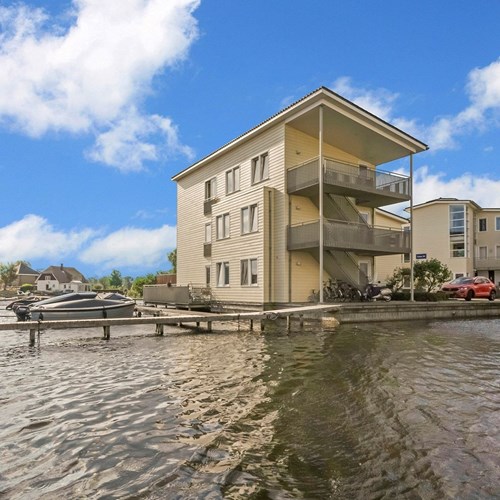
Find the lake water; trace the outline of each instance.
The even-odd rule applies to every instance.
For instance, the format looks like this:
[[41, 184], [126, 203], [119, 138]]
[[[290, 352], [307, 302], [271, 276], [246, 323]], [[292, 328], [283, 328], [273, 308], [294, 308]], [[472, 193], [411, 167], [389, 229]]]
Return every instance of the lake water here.
[[425, 499], [500, 499], [500, 320], [348, 325], [326, 332], [310, 326], [307, 331], [288, 333], [277, 324], [263, 333], [238, 331], [195, 333], [187, 329], [167, 328], [163, 338], [153, 336], [153, 327], [113, 328], [109, 343], [100, 339], [101, 330], [51, 331], [42, 335], [40, 344], [29, 348], [27, 332], [0, 332], [0, 498], [19, 499], [113, 498], [192, 499], [244, 498], [261, 499], [378, 499], [382, 498]]

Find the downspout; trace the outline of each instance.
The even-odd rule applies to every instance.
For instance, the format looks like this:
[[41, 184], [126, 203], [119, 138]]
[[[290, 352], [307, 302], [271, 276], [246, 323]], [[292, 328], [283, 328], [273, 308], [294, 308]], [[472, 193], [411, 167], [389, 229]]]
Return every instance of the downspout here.
[[319, 110], [319, 164], [318, 168], [319, 182], [319, 302], [324, 303], [323, 284], [323, 273], [324, 257], [323, 253], [324, 249], [324, 229], [323, 198], [324, 194], [323, 177], [323, 105], [320, 105]]
[[414, 300], [414, 254], [413, 250], [414, 242], [414, 227], [413, 204], [413, 154], [410, 154], [410, 185], [409, 183], [410, 191], [410, 301], [413, 302]]
[[268, 301], [272, 304], [274, 300], [273, 293], [273, 275], [274, 271], [273, 246], [274, 231], [273, 224], [273, 200], [272, 191], [268, 189], [268, 224], [269, 228], [268, 243], [269, 266], [268, 289]]

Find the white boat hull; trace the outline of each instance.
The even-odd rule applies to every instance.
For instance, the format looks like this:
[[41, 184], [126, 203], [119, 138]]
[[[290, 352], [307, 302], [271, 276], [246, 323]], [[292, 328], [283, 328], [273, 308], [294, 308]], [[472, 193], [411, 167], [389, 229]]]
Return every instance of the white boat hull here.
[[35, 321], [85, 319], [121, 318], [132, 317], [135, 309], [135, 300], [125, 300], [91, 299], [79, 299], [81, 300], [35, 304], [30, 307], [30, 319]]

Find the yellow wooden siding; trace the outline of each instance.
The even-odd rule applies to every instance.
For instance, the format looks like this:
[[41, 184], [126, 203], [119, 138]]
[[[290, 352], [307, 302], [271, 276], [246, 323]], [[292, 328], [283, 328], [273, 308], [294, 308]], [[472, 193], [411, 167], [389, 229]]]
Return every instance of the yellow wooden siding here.
[[[310, 136], [290, 126], [286, 126], [286, 147], [285, 151], [286, 167], [289, 168], [305, 162], [308, 160], [319, 156], [319, 143], [318, 138]], [[323, 146], [323, 155], [327, 157], [354, 164], [359, 164], [360, 160], [352, 155], [330, 145], [325, 143]], [[363, 161], [363, 165], [373, 166]]]
[[[237, 302], [264, 302], [264, 187], [270, 186], [282, 191], [284, 187], [283, 170], [283, 126], [265, 132], [178, 181], [178, 197], [177, 260], [179, 284], [194, 283], [205, 283], [205, 266], [211, 265], [211, 285], [217, 300]], [[257, 203], [259, 207], [259, 229], [257, 233], [241, 234], [241, 208]], [[240, 286], [240, 261], [248, 258], [258, 258], [258, 286]], [[269, 153], [269, 179], [255, 185], [251, 185], [251, 160], [264, 153]], [[203, 212], [205, 182], [213, 177], [217, 178], [217, 202], [212, 205], [212, 214], [205, 216]], [[240, 191], [226, 195], [225, 176], [227, 170], [240, 166]], [[216, 216], [230, 213], [230, 238], [216, 241]], [[230, 270], [230, 287], [216, 287], [216, 262], [229, 262]], [[207, 222], [212, 223], [212, 258], [203, 257], [204, 229]], [[276, 225], [282, 228], [285, 217], [285, 205], [282, 200], [275, 208]], [[283, 260], [283, 237], [279, 231], [275, 236], [276, 240], [275, 252], [277, 261]]]

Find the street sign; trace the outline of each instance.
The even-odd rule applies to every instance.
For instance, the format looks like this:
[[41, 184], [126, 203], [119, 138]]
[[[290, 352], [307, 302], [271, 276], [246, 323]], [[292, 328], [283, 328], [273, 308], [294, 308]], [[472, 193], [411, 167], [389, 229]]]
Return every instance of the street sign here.
[[425, 259], [427, 258], [427, 254], [425, 253], [419, 253], [417, 254], [416, 255], [416, 259]]

